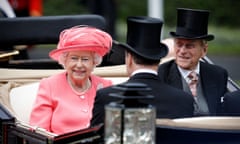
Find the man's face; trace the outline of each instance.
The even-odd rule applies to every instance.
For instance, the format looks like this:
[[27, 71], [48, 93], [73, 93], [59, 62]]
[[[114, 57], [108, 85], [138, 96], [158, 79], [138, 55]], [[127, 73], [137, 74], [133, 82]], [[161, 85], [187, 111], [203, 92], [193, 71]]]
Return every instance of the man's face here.
[[177, 65], [184, 69], [188, 70], [192, 70], [195, 69], [200, 59], [201, 58], [205, 56], [207, 52], [207, 47], [208, 49], [207, 43], [204, 41], [199, 39], [195, 40], [191, 40], [187, 39], [176, 38], [174, 41], [174, 48], [176, 57], [176, 61]]

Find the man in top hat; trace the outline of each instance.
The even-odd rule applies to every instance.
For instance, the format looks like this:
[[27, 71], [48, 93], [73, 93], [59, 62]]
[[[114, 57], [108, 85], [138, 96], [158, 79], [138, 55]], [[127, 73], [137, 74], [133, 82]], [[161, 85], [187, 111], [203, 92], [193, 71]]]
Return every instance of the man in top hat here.
[[208, 48], [208, 41], [214, 40], [214, 35], [208, 33], [208, 23], [209, 11], [203, 10], [192, 9], [178, 8], [177, 11], [177, 23], [176, 32], [170, 32], [170, 34], [174, 39], [175, 60], [173, 60], [164, 64], [160, 65], [158, 72], [159, 76], [165, 83], [175, 87], [183, 90], [192, 94], [195, 100], [194, 105], [194, 113], [196, 116], [207, 115], [216, 115], [220, 112], [221, 102], [221, 98], [227, 90], [227, 84], [228, 74], [226, 70], [218, 66], [205, 63], [199, 60], [206, 55]]
[[[128, 17], [127, 22], [127, 44], [117, 44], [125, 50], [125, 61], [126, 65], [127, 73], [130, 78], [125, 83], [143, 83], [152, 89], [149, 94], [155, 97], [153, 100], [147, 100], [143, 101], [156, 106], [157, 115], [155, 116], [158, 118], [178, 118], [189, 117], [193, 116], [193, 99], [191, 95], [181, 90], [172, 87], [166, 84], [162, 83], [160, 79], [157, 75], [157, 71], [160, 60], [162, 58], [168, 53], [168, 49], [166, 45], [160, 43], [160, 37], [162, 25], [163, 24], [161, 20], [155, 18], [145, 17]], [[91, 124], [93, 126], [104, 122], [104, 106], [109, 103], [113, 101], [120, 100], [109, 96], [110, 92], [111, 93], [119, 92], [111, 86], [98, 91], [97, 92], [95, 99]]]

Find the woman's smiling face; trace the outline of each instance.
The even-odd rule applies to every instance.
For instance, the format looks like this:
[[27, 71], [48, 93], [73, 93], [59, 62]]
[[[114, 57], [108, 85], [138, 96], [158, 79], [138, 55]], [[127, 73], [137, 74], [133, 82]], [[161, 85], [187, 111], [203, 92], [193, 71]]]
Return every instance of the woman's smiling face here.
[[65, 68], [68, 74], [70, 79], [73, 81], [78, 81], [85, 80], [89, 78], [95, 66], [94, 59], [94, 52], [86, 51], [72, 51], [67, 54], [67, 56], [65, 64]]

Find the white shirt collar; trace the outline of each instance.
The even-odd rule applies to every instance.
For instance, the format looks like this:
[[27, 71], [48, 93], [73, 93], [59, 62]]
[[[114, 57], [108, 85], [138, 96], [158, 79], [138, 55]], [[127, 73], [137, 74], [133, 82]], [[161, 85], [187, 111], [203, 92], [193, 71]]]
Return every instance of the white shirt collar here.
[[149, 73], [157, 75], [157, 72], [151, 69], [148, 69], [144, 68], [146, 69], [139, 69], [134, 71], [131, 75], [132, 76], [138, 73]]
[[193, 70], [187, 70], [183, 69], [178, 66], [177, 66], [180, 72], [184, 79], [187, 79], [187, 75], [188, 76], [190, 72], [195, 71], [199, 76], [200, 70], [200, 63], [198, 63], [196, 68]]

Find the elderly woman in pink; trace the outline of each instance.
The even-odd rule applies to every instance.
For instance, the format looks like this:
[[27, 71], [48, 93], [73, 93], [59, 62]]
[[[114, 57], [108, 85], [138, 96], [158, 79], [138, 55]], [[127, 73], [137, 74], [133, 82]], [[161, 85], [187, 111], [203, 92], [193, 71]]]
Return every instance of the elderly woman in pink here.
[[85, 26], [75, 26], [61, 32], [59, 42], [57, 48], [49, 53], [50, 57], [55, 60], [56, 60], [64, 67], [65, 71], [61, 73], [42, 79], [39, 86], [37, 97], [30, 116], [30, 125], [45, 129], [50, 132], [57, 134], [61, 134], [89, 127], [92, 114], [93, 105], [95, 97], [96, 91], [101, 88], [112, 85], [112, 82], [91, 74], [94, 68], [101, 63], [103, 57], [110, 49], [112, 45], [112, 39], [110, 35], [105, 32], [93, 27]]

